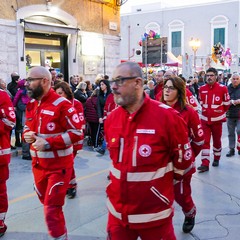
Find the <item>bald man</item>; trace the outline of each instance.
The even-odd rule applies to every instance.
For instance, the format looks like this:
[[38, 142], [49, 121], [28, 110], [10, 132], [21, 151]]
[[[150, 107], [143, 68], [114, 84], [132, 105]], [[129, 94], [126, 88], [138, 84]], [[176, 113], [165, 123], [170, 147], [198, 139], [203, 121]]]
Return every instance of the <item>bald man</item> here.
[[62, 209], [68, 185], [73, 168], [73, 149], [72, 144], [76, 142], [80, 141], [82, 124], [80, 121], [77, 113], [70, 101], [65, 98], [58, 95], [51, 87], [51, 73], [44, 67], [34, 67], [29, 72], [26, 81], [26, 87], [29, 95], [32, 99], [26, 108], [26, 121], [23, 134], [25, 141], [31, 144], [30, 149], [32, 160], [32, 167], [35, 184], [35, 189], [41, 202], [44, 206], [44, 214], [49, 233], [52, 239], [67, 240], [67, 233], [64, 215]]
[[174, 194], [173, 189], [173, 181], [175, 175], [175, 179], [181, 179], [181, 174], [192, 164], [192, 151], [189, 143], [186, 125], [182, 118], [171, 108], [154, 100], [150, 99], [148, 95], [144, 93], [143, 86], [142, 70], [136, 63], [130, 62], [126, 62], [117, 66], [113, 74], [113, 79], [109, 81], [112, 87], [115, 103], [120, 106], [110, 113], [107, 118], [105, 124], [105, 131], [106, 139], [112, 162], [112, 166], [110, 170], [110, 182], [107, 188], [107, 206], [109, 211], [107, 231], [108, 231], [108, 239], [115, 240], [137, 240], [139, 236], [143, 240], [150, 240], [163, 239], [176, 240], [172, 223]]

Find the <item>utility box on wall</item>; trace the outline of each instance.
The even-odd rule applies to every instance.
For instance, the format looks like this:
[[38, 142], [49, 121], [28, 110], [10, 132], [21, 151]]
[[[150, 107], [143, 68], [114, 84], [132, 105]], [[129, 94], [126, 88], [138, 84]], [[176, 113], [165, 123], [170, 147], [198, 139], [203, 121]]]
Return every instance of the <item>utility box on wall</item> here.
[[147, 58], [147, 64], [156, 64], [167, 63], [167, 37], [161, 37], [163, 38], [153, 39], [147, 39], [142, 42], [142, 62], [145, 63], [146, 63], [146, 56]]

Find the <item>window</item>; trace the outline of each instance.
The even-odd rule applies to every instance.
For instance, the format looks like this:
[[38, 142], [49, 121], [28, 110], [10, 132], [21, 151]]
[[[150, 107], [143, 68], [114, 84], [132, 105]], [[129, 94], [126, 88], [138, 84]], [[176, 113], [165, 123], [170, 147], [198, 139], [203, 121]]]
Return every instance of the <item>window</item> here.
[[215, 28], [214, 31], [214, 45], [220, 42], [224, 48], [225, 42], [225, 28]]
[[172, 32], [172, 52], [176, 57], [180, 55], [181, 55], [181, 31], [175, 31], [177, 32]]
[[211, 46], [212, 46], [219, 42], [221, 43], [223, 47], [228, 47], [228, 23], [229, 19], [226, 17], [222, 15], [218, 15], [211, 19], [210, 24], [211, 22]]
[[169, 30], [169, 36], [168, 41], [169, 51], [176, 57], [180, 56], [178, 55], [183, 55], [184, 51], [184, 43], [183, 45], [184, 37], [184, 24], [182, 21], [178, 20], [174, 20], [168, 24]]

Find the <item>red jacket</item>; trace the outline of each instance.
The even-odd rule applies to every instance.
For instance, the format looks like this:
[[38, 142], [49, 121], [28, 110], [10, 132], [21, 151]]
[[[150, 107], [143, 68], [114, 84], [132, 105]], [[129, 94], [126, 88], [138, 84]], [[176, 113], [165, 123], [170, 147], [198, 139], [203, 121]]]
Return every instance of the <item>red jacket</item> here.
[[[179, 102], [178, 102], [173, 106], [172, 107], [176, 110], [177, 110], [185, 121], [187, 125], [189, 138], [194, 155], [195, 159], [198, 155], [202, 149], [202, 147], [204, 143], [204, 133], [202, 128], [201, 121], [198, 114], [193, 108], [192, 106], [185, 105], [187, 106], [182, 110], [181, 110]], [[193, 163], [192, 169], [188, 169], [191, 170], [187, 173], [190, 174], [191, 174], [195, 172], [195, 163]]]
[[144, 103], [137, 112], [130, 114], [123, 108], [119, 107], [110, 113], [105, 122], [105, 128], [106, 140], [112, 162], [112, 166], [110, 170], [111, 181], [107, 188], [108, 199], [107, 204], [108, 208], [112, 215], [121, 220], [125, 224], [129, 224], [130, 228], [146, 228], [161, 225], [170, 219], [173, 215], [173, 210], [172, 206], [174, 199], [173, 183], [174, 177], [174, 173], [177, 179], [181, 179], [184, 174], [184, 171], [190, 167], [192, 163], [192, 152], [188, 138], [188, 132], [184, 121], [175, 110], [146, 96], [145, 95]]
[[200, 117], [202, 121], [209, 123], [207, 124], [211, 124], [215, 122], [222, 122], [226, 121], [226, 113], [230, 105], [230, 96], [229, 96], [227, 87], [217, 82], [216, 82], [212, 85], [206, 84], [200, 87], [199, 91], [199, 95], [200, 103], [202, 107], [202, 113]]
[[78, 100], [77, 99], [73, 99], [73, 105], [77, 112], [79, 117], [79, 119], [82, 125], [81, 135], [81, 139], [77, 142], [74, 143], [73, 146], [74, 151], [77, 152], [77, 151], [82, 149], [83, 147], [84, 134], [85, 128], [85, 124], [86, 124], [84, 116], [84, 112], [82, 103]]
[[114, 97], [113, 93], [110, 93], [107, 97], [104, 107], [104, 121], [111, 112], [113, 110], [119, 106], [115, 103], [114, 98]]
[[39, 137], [43, 137], [50, 145], [50, 149], [45, 151], [38, 151], [34, 149], [32, 145], [30, 149], [33, 167], [37, 165], [42, 168], [49, 170], [68, 168], [73, 167], [73, 149], [72, 144], [81, 140], [82, 134], [82, 123], [79, 119], [79, 116], [77, 112], [70, 101], [63, 97], [61, 97], [52, 89], [50, 89], [47, 95], [44, 96], [41, 101], [34, 100], [34, 99], [29, 102], [26, 109], [26, 122], [24, 128], [24, 134], [28, 131], [34, 131]]
[[199, 110], [198, 107], [199, 103], [198, 105], [197, 99], [196, 99], [188, 88], [186, 88], [186, 102], [194, 108], [194, 110], [198, 111]]
[[0, 165], [4, 165], [9, 163], [10, 161], [11, 154], [10, 141], [10, 132], [13, 127], [14, 127], [16, 119], [14, 110], [12, 102], [9, 96], [6, 91], [0, 89]]

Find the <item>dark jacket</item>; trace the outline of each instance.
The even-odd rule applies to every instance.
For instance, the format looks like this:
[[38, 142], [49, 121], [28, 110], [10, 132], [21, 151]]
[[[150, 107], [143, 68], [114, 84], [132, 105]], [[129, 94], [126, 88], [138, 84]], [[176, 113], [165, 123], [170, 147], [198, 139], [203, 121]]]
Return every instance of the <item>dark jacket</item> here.
[[93, 96], [89, 98], [88, 98], [86, 102], [85, 109], [85, 117], [87, 122], [93, 122], [98, 123], [99, 119], [98, 121], [97, 106], [97, 96]]
[[18, 89], [17, 82], [18, 78], [19, 80], [19, 76], [14, 76], [13, 75], [12, 80], [7, 86], [7, 89], [11, 94], [14, 99], [15, 94], [16, 95]]
[[86, 101], [88, 98], [88, 97], [87, 93], [85, 93], [80, 89], [76, 89], [74, 93], [74, 98], [75, 98], [80, 101], [83, 105], [84, 107], [86, 102]]
[[101, 82], [105, 82], [104, 83], [107, 87], [107, 92], [105, 93], [100, 89], [102, 88], [100, 88], [98, 96], [97, 104], [97, 108], [98, 116], [99, 118], [103, 118], [104, 116], [104, 108], [107, 97], [111, 92], [111, 90], [110, 85], [108, 80], [102, 80], [98, 83], [101, 84]]
[[[238, 118], [240, 113], [240, 104], [236, 105], [231, 104], [230, 107], [227, 112], [226, 115], [227, 118]], [[230, 97], [231, 100], [235, 100], [240, 99], [240, 85], [238, 85], [235, 89], [232, 84], [232, 82], [229, 86], [228, 84], [228, 90]]]

